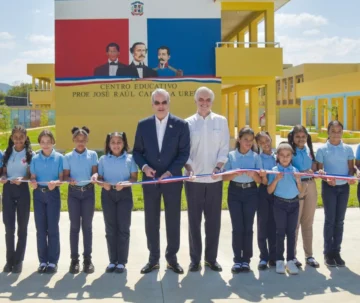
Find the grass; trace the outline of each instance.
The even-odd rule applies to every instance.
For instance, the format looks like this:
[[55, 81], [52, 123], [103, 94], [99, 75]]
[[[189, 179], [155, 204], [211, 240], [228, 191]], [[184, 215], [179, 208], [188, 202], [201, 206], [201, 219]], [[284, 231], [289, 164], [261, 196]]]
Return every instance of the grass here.
[[[144, 202], [142, 192], [142, 187], [138, 185], [132, 187], [133, 195], [134, 207], [134, 211], [144, 210]], [[348, 207], [355, 207], [359, 205], [357, 198], [357, 185], [350, 185], [350, 195], [349, 200]], [[61, 211], [67, 211], [67, 201], [68, 189], [67, 185], [63, 185], [60, 187], [61, 193]], [[96, 185], [95, 193], [96, 197], [96, 201], [95, 208], [97, 211], [101, 211], [101, 188]], [[223, 190], [222, 209], [227, 209], [227, 200], [228, 182], [224, 182]], [[316, 180], [318, 195], [318, 207], [323, 207], [321, 196], [321, 180]], [[186, 211], [187, 206], [184, 189], [182, 192], [181, 209]], [[1, 193], [2, 191], [2, 185], [0, 185]], [[33, 205], [31, 205], [31, 210], [33, 210]], [[162, 207], [163, 210], [163, 204]]]
[[[142, 192], [142, 187], [138, 185], [132, 187], [134, 204], [134, 209], [135, 211], [144, 209], [144, 202]], [[348, 206], [353, 207], [358, 206], [357, 193], [357, 185], [350, 185], [350, 194]], [[63, 184], [60, 188], [61, 192], [61, 211], [67, 211], [67, 204], [68, 186]], [[95, 192], [96, 198], [96, 203], [95, 207], [97, 211], [101, 211], [101, 187], [96, 186]], [[224, 182], [223, 193], [222, 208], [227, 210], [227, 200], [228, 182]], [[37, 143], [37, 138], [42, 129], [28, 131], [28, 135], [32, 143]], [[316, 180], [317, 187], [318, 193], [318, 207], [322, 207], [321, 190], [321, 180]], [[2, 150], [6, 149], [7, 145], [7, 141], [3, 133], [0, 137], [0, 149]], [[185, 192], [183, 189], [182, 194], [181, 206], [182, 210], [187, 210], [187, 205], [185, 196]], [[55, 134], [55, 128], [56, 127], [52, 126], [48, 128]], [[2, 184], [0, 184], [0, 189], [2, 193]], [[33, 211], [33, 206], [31, 202], [31, 208]], [[289, 126], [279, 126], [284, 128]], [[344, 136], [348, 134], [344, 134]], [[35, 150], [38, 148], [34, 148]], [[163, 210], [163, 204], [162, 207]]]
[[[343, 133], [342, 137], [345, 138], [357, 138], [354, 134], [348, 133]], [[318, 137], [321, 138], [328, 138], [328, 136], [327, 132], [322, 132], [318, 134]]]
[[279, 125], [276, 126], [276, 131], [286, 130], [290, 130], [294, 127], [293, 126]]

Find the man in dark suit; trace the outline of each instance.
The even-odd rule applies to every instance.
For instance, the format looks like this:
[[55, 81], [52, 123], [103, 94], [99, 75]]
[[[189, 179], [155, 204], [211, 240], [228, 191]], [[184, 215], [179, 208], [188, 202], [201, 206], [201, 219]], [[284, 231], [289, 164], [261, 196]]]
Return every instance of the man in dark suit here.
[[152, 69], [145, 65], [144, 61], [146, 57], [147, 52], [146, 45], [141, 42], [137, 42], [133, 44], [133, 45], [130, 49], [130, 51], [133, 57], [133, 60], [131, 64], [124, 69], [118, 69], [117, 75], [120, 76], [127, 76], [137, 78], [149, 78], [156, 77], [158, 76], [156, 71]]
[[[189, 157], [190, 149], [190, 137], [188, 124], [183, 120], [169, 113], [169, 109], [170, 97], [168, 91], [161, 89], [156, 89], [152, 95], [152, 105], [155, 115], [140, 121], [137, 127], [133, 152], [133, 156], [136, 163], [143, 172], [143, 181], [150, 180], [157, 178], [162, 179], [174, 176], [182, 176], [182, 169]], [[161, 196], [164, 198], [166, 226], [167, 242], [168, 243], [165, 256], [168, 263], [167, 267], [177, 273], [183, 273], [183, 270], [177, 261], [176, 255], [180, 246], [180, 221], [182, 182], [172, 182], [174, 183], [155, 184], [143, 185], [144, 204], [145, 212], [145, 227], [147, 239], [147, 245], [150, 252], [149, 261], [141, 271], [141, 273], [147, 273], [159, 268], [160, 250], [159, 232], [160, 226], [160, 212]]]
[[94, 76], [116, 76], [118, 71], [127, 67], [126, 65], [119, 62], [118, 58], [120, 50], [120, 48], [118, 44], [114, 43], [111, 43], [107, 45], [106, 49], [106, 53], [108, 57], [108, 62], [102, 65], [95, 68], [94, 71]]

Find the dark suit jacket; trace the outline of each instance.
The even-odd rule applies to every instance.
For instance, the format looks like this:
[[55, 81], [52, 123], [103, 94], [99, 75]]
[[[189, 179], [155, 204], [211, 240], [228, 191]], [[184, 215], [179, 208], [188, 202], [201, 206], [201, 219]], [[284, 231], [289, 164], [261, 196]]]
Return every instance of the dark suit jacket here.
[[[118, 69], [117, 72], [117, 76], [126, 76], [130, 77], [139, 78], [138, 70], [137, 69], [136, 65], [132, 62], [131, 64], [123, 69]], [[143, 66], [143, 78], [148, 78], [157, 77], [158, 75], [156, 71], [152, 69], [147, 66]]]
[[[94, 76], [109, 76], [109, 63], [106, 63], [106, 64], [99, 66], [94, 69]], [[128, 66], [119, 62], [118, 63], [118, 71], [122, 69], [127, 67]]]
[[[190, 150], [190, 134], [187, 122], [170, 114], [168, 120], [163, 140], [161, 153], [159, 150], [157, 138], [155, 116], [149, 117], [140, 121], [137, 127], [133, 152], [134, 160], [141, 170], [144, 165], [147, 164], [156, 171], [156, 178], [160, 177], [164, 172], [169, 171], [174, 176], [179, 176], [183, 175], [181, 171], [189, 158]], [[148, 180], [149, 178], [143, 173], [143, 180]]]

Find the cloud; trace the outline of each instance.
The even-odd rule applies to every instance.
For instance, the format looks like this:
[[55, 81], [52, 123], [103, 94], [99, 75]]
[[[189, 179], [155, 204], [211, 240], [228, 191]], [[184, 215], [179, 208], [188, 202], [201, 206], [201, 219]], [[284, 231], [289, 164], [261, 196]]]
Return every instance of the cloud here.
[[320, 34], [320, 30], [318, 29], [312, 29], [310, 30], [305, 30], [303, 33], [303, 35], [310, 36], [314, 36]]
[[53, 44], [54, 42], [54, 36], [36, 35], [31, 35], [26, 39], [33, 43], [44, 44]]
[[276, 15], [275, 13], [275, 25], [281, 27], [281, 26], [286, 27], [306, 27], [321, 26], [326, 25], [328, 24], [328, 20], [324, 17], [320, 15], [313, 15], [308, 13], [294, 14], [277, 13]]
[[16, 45], [17, 44], [13, 41], [3, 42], [0, 41], [0, 49], [14, 49]]
[[327, 63], [331, 62], [336, 63], [341, 63], [358, 62], [359, 58], [358, 51], [360, 47], [360, 39], [342, 37], [336, 36], [330, 37], [326, 37], [319, 39], [311, 39], [302, 37], [284, 36], [278, 36], [276, 41], [280, 41], [284, 51], [284, 62], [296, 65], [306, 63]]
[[0, 32], [0, 40], [11, 40], [15, 38], [15, 37], [8, 32]]
[[54, 48], [50, 47], [46, 48], [41, 48], [33, 50], [24, 51], [20, 53], [20, 56], [23, 58], [28, 58], [28, 63], [33, 63], [32, 61], [35, 59], [39, 59], [40, 61], [42, 60], [44, 64], [45, 62], [43, 61], [49, 61], [53, 62], [54, 60]]

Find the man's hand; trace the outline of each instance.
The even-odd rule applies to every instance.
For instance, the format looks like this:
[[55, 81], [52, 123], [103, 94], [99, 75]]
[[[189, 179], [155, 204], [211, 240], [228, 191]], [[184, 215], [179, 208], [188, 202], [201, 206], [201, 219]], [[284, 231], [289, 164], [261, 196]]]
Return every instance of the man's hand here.
[[163, 180], [163, 179], [171, 177], [173, 175], [168, 171], [166, 171], [159, 179], [159, 180]]
[[217, 167], [216, 166], [213, 170], [211, 178], [214, 180], [215, 180], [220, 178], [221, 177], [216, 175], [216, 174], [221, 172], [221, 170]]
[[105, 190], [110, 191], [111, 189], [111, 185], [108, 183], [102, 183], [102, 186]]
[[156, 171], [149, 166], [147, 164], [144, 168], [143, 172], [144, 172], [146, 176], [150, 178], [154, 178], [156, 173]]

